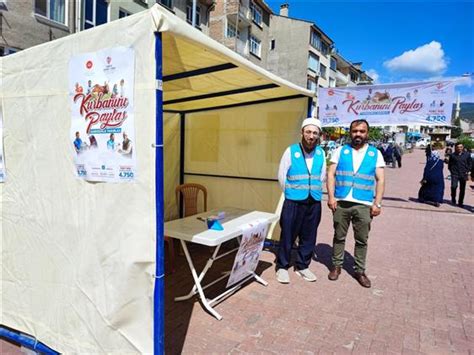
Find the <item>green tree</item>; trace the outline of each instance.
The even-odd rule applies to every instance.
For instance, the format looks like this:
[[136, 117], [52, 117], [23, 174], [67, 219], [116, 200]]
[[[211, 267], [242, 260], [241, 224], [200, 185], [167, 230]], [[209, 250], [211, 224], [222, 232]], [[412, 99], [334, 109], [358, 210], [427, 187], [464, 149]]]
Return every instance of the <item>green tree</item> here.
[[369, 130], [369, 134], [368, 136], [370, 141], [377, 141], [382, 139], [383, 137], [383, 131], [381, 127], [370, 127]]
[[461, 135], [458, 139], [457, 142], [462, 143], [466, 149], [474, 149], [474, 142], [469, 136], [465, 135]]

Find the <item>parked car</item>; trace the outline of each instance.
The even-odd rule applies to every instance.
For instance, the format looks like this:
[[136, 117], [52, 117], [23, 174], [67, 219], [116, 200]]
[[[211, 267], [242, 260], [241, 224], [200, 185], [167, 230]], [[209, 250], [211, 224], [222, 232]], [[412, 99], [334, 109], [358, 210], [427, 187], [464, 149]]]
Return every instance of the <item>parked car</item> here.
[[423, 138], [422, 138], [415, 143], [415, 147], [418, 148], [424, 149], [425, 148], [431, 143], [431, 138], [427, 137]]

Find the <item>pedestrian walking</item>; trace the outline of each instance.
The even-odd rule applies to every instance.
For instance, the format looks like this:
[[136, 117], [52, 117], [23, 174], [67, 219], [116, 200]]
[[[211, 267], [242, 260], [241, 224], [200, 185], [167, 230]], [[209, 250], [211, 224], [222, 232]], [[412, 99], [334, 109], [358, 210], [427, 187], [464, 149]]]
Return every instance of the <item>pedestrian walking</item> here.
[[327, 184], [328, 196], [328, 206], [333, 212], [334, 237], [333, 242], [332, 262], [333, 266], [328, 276], [330, 280], [334, 281], [338, 279], [343, 265], [345, 245], [345, 241], [349, 226], [352, 222], [355, 241], [354, 257], [355, 261], [355, 277], [360, 285], [367, 288], [371, 287], [371, 282], [365, 273], [369, 232], [373, 216], [378, 216], [381, 212], [381, 204], [384, 188], [384, 161], [381, 153], [374, 147], [367, 144], [369, 127], [367, 120], [356, 120], [351, 123], [350, 128], [351, 143], [340, 147], [332, 156], [328, 170]]
[[280, 185], [285, 195], [285, 199], [282, 209], [280, 220], [281, 233], [276, 265], [276, 278], [281, 283], [290, 283], [289, 271], [292, 247], [298, 237], [298, 248], [295, 268], [297, 274], [307, 281], [316, 281], [316, 276], [310, 271], [309, 267], [317, 236], [317, 231], [321, 217], [322, 180], [326, 174], [326, 164], [324, 150], [318, 145], [321, 132], [321, 122], [314, 118], [308, 118], [303, 121], [301, 128], [301, 142], [289, 146], [284, 153], [281, 160], [278, 175]]
[[468, 175], [470, 171], [472, 166], [472, 162], [471, 157], [469, 153], [464, 151], [464, 145], [459, 142], [455, 144], [455, 148], [454, 153], [451, 154], [448, 163], [448, 168], [451, 174], [451, 201], [454, 206], [456, 203], [457, 188], [459, 183], [458, 206], [463, 207], [465, 193], [466, 183], [468, 179]]
[[398, 168], [401, 168], [402, 166], [402, 160], [403, 152], [402, 143], [398, 144], [395, 144], [394, 149], [394, 155], [398, 165]]
[[424, 169], [423, 177], [421, 181], [421, 187], [419, 191], [418, 197], [419, 201], [423, 203], [425, 202], [434, 204], [438, 208], [443, 201], [444, 191], [444, 176], [443, 172], [444, 168], [444, 165], [439, 152], [437, 151], [432, 151], [430, 158], [427, 162]]

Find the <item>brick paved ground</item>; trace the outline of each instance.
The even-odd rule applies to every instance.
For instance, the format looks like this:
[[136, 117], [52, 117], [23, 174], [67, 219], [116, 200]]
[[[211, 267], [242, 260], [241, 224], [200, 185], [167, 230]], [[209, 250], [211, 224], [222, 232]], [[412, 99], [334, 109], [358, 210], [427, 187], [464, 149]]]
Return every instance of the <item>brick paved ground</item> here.
[[[424, 156], [420, 150], [404, 156], [403, 169], [386, 169], [387, 185], [383, 214], [374, 221], [369, 241], [368, 272], [374, 287], [364, 290], [351, 276], [352, 252], [354, 244], [351, 233], [348, 239], [345, 270], [337, 282], [327, 280], [332, 238], [331, 215], [325, 207], [319, 232], [317, 249], [318, 259], [309, 266], [320, 277], [316, 283], [307, 283], [291, 272], [291, 285], [282, 285], [276, 282], [274, 275], [274, 255], [268, 251], [264, 253], [258, 270], [269, 283], [268, 288], [252, 282], [216, 307], [225, 319], [217, 321], [203, 310], [197, 299], [179, 303], [173, 302], [173, 298], [184, 293], [192, 284], [187, 265], [182, 256], [176, 272], [166, 277], [166, 352], [170, 354], [187, 353], [276, 353], [280, 354], [317, 353], [441, 353], [474, 354], [474, 247], [473, 240], [474, 214], [470, 213], [474, 202], [474, 193], [468, 188], [465, 210], [445, 204], [439, 208], [415, 202], [422, 173]], [[201, 267], [210, 250], [193, 245], [192, 252], [201, 254], [196, 263]], [[230, 268], [231, 261], [215, 269], [210, 277]], [[2, 353], [16, 353], [13, 348], [0, 341]], [[217, 292], [222, 284], [211, 290], [210, 297]], [[449, 201], [449, 184], [444, 197]]]
[[[332, 237], [331, 215], [325, 207], [319, 232], [317, 249], [318, 261], [313, 261], [310, 267], [320, 279], [315, 283], [307, 283], [291, 272], [291, 285], [282, 285], [276, 282], [274, 275], [274, 255], [269, 252], [264, 253], [260, 268], [262, 275], [269, 283], [268, 288], [256, 283], [251, 283], [216, 307], [225, 318], [219, 322], [205, 312], [196, 299], [182, 303], [172, 302], [173, 297], [182, 293], [192, 285], [185, 260], [174, 275], [166, 277], [166, 349], [168, 354], [187, 353], [277, 353], [282, 354], [311, 353], [474, 353], [474, 250], [473, 237], [474, 217], [470, 209], [474, 204], [474, 194], [469, 187], [465, 201], [468, 206], [464, 210], [444, 203], [440, 208], [415, 202], [424, 164], [423, 151], [405, 155], [402, 169], [386, 168], [387, 184], [383, 214], [374, 221], [369, 241], [368, 272], [374, 286], [370, 289], [363, 289], [351, 276], [353, 242], [352, 232], [348, 238], [345, 270], [338, 281], [332, 282], [327, 279]], [[206, 249], [194, 247], [194, 251], [208, 256]], [[449, 200], [449, 179], [444, 197]], [[228, 264], [216, 271], [225, 270]]]

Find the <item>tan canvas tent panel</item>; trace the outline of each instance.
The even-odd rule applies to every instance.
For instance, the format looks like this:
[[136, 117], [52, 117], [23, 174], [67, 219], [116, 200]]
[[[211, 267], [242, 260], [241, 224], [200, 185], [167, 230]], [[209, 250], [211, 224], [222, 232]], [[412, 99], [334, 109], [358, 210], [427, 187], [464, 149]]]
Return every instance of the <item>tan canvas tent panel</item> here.
[[[155, 310], [163, 308], [162, 299], [153, 298], [154, 287], [162, 282], [157, 254], [163, 254], [162, 236], [156, 231], [163, 222], [155, 217], [164, 200], [165, 218], [175, 218], [174, 188], [181, 178], [201, 180], [209, 187], [211, 207], [227, 203], [237, 206], [272, 210], [278, 199], [278, 188], [275, 181], [277, 164], [285, 146], [297, 138], [301, 119], [306, 115], [311, 93], [272, 75], [207, 37], [159, 6], [150, 10], [14, 54], [0, 59], [0, 95], [4, 117], [4, 149], [8, 180], [0, 187], [2, 252], [1, 323], [36, 338], [61, 353], [152, 353], [156, 342], [162, 341], [153, 334]], [[131, 184], [93, 183], [77, 179], [74, 174], [74, 150], [69, 138], [71, 119], [68, 85], [68, 65], [73, 56], [118, 46], [131, 47], [135, 50], [135, 147], [137, 154], [137, 178]], [[158, 63], [155, 59], [156, 31], [162, 33], [164, 107], [156, 104], [156, 91], [161, 85], [155, 78]], [[163, 117], [165, 166], [160, 172], [155, 170], [156, 149], [156, 131], [162, 128], [156, 116], [163, 108], [165, 112]], [[164, 196], [155, 196], [155, 179], [158, 175], [165, 178]], [[230, 186], [237, 189], [243, 186], [243, 195], [225, 196], [222, 191]], [[192, 175], [180, 170], [181, 144], [185, 141], [184, 168]], [[206, 137], [212, 132], [206, 146], [188, 151]], [[184, 141], [180, 136], [183, 113], [186, 121]], [[248, 89], [266, 85], [266, 89]], [[231, 175], [220, 179], [213, 175]], [[263, 177], [261, 181], [248, 178]]]

